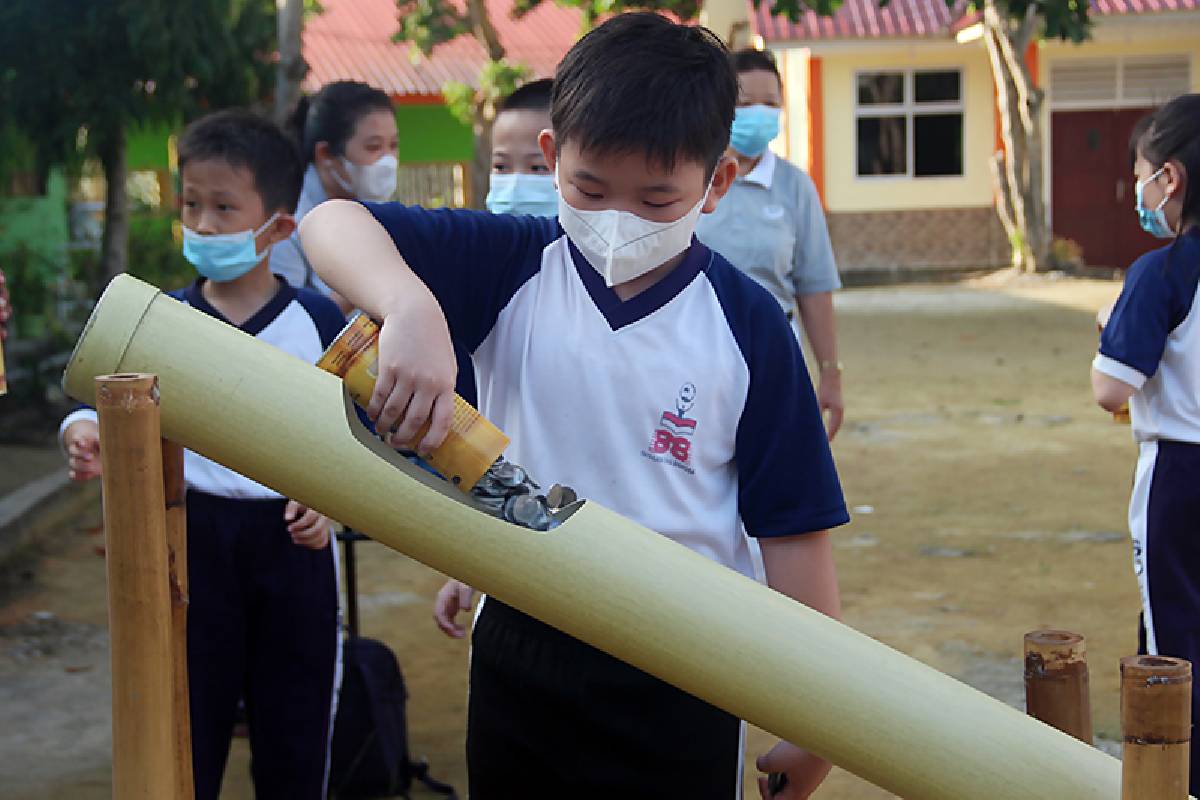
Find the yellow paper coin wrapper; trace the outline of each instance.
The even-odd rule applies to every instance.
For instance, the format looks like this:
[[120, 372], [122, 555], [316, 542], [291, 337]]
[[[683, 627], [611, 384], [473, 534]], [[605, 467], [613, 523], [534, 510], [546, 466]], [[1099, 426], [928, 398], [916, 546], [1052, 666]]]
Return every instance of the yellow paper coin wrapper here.
[[[453, 420], [445, 441], [428, 456], [427, 460], [448, 480], [464, 492], [469, 492], [509, 444], [509, 438], [456, 393]], [[368, 408], [378, 375], [378, 325], [366, 315], [360, 313], [343, 330], [317, 363], [319, 367], [342, 378], [351, 397], [363, 409]], [[428, 422], [418, 431], [410, 450], [424, 437], [430, 426]]]

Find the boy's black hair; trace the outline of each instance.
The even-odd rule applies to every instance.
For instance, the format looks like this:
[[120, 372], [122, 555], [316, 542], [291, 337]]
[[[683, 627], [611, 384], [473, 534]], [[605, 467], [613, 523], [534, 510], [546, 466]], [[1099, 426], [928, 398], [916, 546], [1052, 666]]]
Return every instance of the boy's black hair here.
[[527, 82], [516, 89], [501, 102], [498, 112], [521, 110], [528, 110], [549, 112], [551, 107], [553, 87], [553, 80], [548, 78]]
[[770, 53], [752, 48], [745, 48], [732, 53], [731, 60], [735, 70], [738, 74], [755, 71], [764, 71], [772, 73], [782, 85], [782, 80], [775, 59]]
[[1192, 93], [1178, 97], [1156, 111], [1149, 126], [1140, 137], [1136, 149], [1156, 170], [1169, 161], [1177, 161], [1183, 166], [1187, 181], [1182, 201], [1181, 218], [1185, 224], [1200, 224], [1200, 94]]
[[229, 109], [210, 114], [190, 124], [181, 135], [178, 145], [178, 165], [181, 172], [191, 162], [217, 160], [223, 161], [232, 166], [246, 168], [252, 173], [255, 187], [267, 212], [284, 211], [292, 214], [298, 201], [303, 177], [303, 167], [293, 140], [274, 122], [256, 113], [241, 109]]
[[288, 124], [300, 145], [305, 164], [312, 163], [314, 156], [317, 142], [326, 141], [335, 155], [343, 155], [346, 143], [354, 134], [360, 120], [367, 114], [377, 110], [392, 111], [392, 104], [386, 93], [365, 83], [346, 80], [327, 84], [311, 97], [302, 97]]
[[553, 89], [552, 124], [559, 148], [571, 139], [583, 150], [605, 153], [642, 153], [670, 171], [679, 158], [703, 163], [710, 174], [727, 148], [737, 97], [737, 81], [724, 44], [704, 27], [679, 25], [651, 12], [619, 14], [590, 32], [573, 46], [558, 66]]

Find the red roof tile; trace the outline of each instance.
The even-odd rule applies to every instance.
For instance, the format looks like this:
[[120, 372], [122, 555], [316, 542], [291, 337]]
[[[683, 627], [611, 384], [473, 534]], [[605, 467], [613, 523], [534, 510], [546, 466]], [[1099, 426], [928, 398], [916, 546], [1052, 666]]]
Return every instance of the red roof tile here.
[[[391, 41], [400, 24], [395, 0], [321, 0], [325, 12], [308, 19], [303, 35], [303, 56], [311, 68], [303, 84], [311, 91], [329, 82], [346, 79], [364, 81], [397, 97], [438, 99], [443, 83], [454, 80], [475, 86], [480, 68], [487, 59], [483, 48], [472, 36], [463, 36], [435, 48], [430, 56], [414, 59], [409, 43]], [[507, 51], [508, 60], [528, 65], [538, 77], [552, 76], [557, 63], [577, 38], [582, 24], [579, 10], [563, 8], [547, 0], [518, 21], [511, 17], [512, 0], [486, 0], [493, 23]], [[450, 0], [461, 8], [462, 0]]]
[[[811, 11], [805, 13], [797, 23], [791, 23], [784, 17], [771, 15], [769, 9], [773, 0], [763, 0], [757, 10], [750, 4], [750, 15], [753, 28], [767, 42], [780, 42], [849, 39], [910, 38], [945, 38], [951, 36], [966, 17], [975, 18], [962, 1], [954, 9], [948, 8], [943, 0], [893, 0], [884, 8], [879, 8], [877, 0], [846, 0], [839, 10], [830, 17], [822, 17]], [[1100, 15], [1115, 15], [1200, 10], [1200, 0], [1090, 0], [1093, 13]]]

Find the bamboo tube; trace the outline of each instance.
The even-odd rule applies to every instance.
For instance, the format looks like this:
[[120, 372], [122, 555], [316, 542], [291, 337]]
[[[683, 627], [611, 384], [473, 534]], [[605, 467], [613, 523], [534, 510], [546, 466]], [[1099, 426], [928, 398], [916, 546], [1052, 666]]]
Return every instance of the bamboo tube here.
[[1089, 691], [1089, 678], [1084, 637], [1076, 633], [1052, 630], [1038, 630], [1026, 634], [1024, 638], [1024, 675], [1027, 714], [1088, 744], [1092, 744], [1093, 738]]
[[1122, 760], [1123, 764], [1122, 800], [1181, 800], [1188, 796], [1192, 677], [1191, 664], [1187, 660], [1154, 656], [1134, 656], [1121, 659], [1121, 716], [1123, 736]]
[[177, 443], [163, 438], [161, 445], [164, 481], [165, 518], [168, 555], [169, 589], [171, 605], [171, 640], [173, 667], [173, 696], [174, 732], [177, 786], [174, 797], [178, 800], [191, 800], [194, 796], [194, 778], [192, 760], [187, 648], [187, 621], [188, 601], [186, 487], [184, 476], [183, 448]]
[[172, 663], [164, 491], [157, 381], [154, 375], [123, 375], [95, 377], [95, 406], [98, 411], [107, 561], [109, 618], [113, 691], [113, 796], [122, 800], [159, 800], [173, 796], [178, 784], [174, 747], [175, 722], [172, 710]]
[[849, 628], [589, 501], [568, 507], [557, 530], [540, 534], [510, 525], [480, 511], [461, 493], [403, 460], [363, 433], [339, 379], [167, 297], [131, 276], [112, 281], [88, 323], [64, 378], [69, 395], [89, 399], [92, 375], [119, 369], [156, 370], [161, 378], [165, 435], [444, 573], [461, 580], [910, 800], [1113, 800], [1119, 793], [1120, 773], [1116, 760]]

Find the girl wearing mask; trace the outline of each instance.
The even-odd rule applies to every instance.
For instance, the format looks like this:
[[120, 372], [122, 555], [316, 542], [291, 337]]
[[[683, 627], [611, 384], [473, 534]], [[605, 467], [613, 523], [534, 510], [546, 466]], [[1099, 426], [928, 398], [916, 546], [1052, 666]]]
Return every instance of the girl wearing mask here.
[[[361, 82], [341, 81], [325, 85], [315, 96], [302, 99], [291, 121], [307, 166], [295, 216], [297, 223], [314, 207], [327, 199], [352, 199], [381, 202], [391, 199], [396, 190], [398, 134], [392, 103], [384, 92]], [[271, 251], [271, 271], [283, 277], [293, 286], [316, 288], [333, 297], [346, 313], [350, 310], [319, 278], [308, 263], [296, 234]]]
[[[1153, 114], [1148, 123], [1137, 127], [1133, 143], [1136, 209], [1143, 230], [1170, 243], [1141, 257], [1129, 268], [1121, 294], [1105, 323], [1091, 375], [1095, 398], [1104, 409], [1115, 411], [1128, 401], [1139, 454], [1129, 512], [1135, 568], [1143, 604], [1140, 647], [1142, 653], [1183, 658], [1200, 664], [1200, 538], [1196, 537], [1200, 508], [1200, 323], [1197, 288], [1200, 277], [1200, 93], [1179, 97]], [[1192, 736], [1191, 763], [1200, 763], [1200, 737]], [[1192, 770], [1190, 793], [1200, 793], [1200, 770]], [[1199, 691], [1192, 698], [1193, 725], [1200, 716]]]
[[699, 239], [769, 290], [792, 320], [798, 307], [801, 324], [819, 368], [817, 398], [823, 415], [827, 413], [827, 434], [832, 441], [841, 425], [844, 412], [832, 293], [841, 286], [819, 196], [809, 175], [786, 160], [778, 159], [767, 147], [778, 135], [783, 96], [781, 80], [773, 58], [760, 50], [746, 49], [731, 55], [739, 83], [738, 103], [731, 134], [731, 152], [738, 162], [738, 178], [712, 214], [702, 216], [696, 230]]

